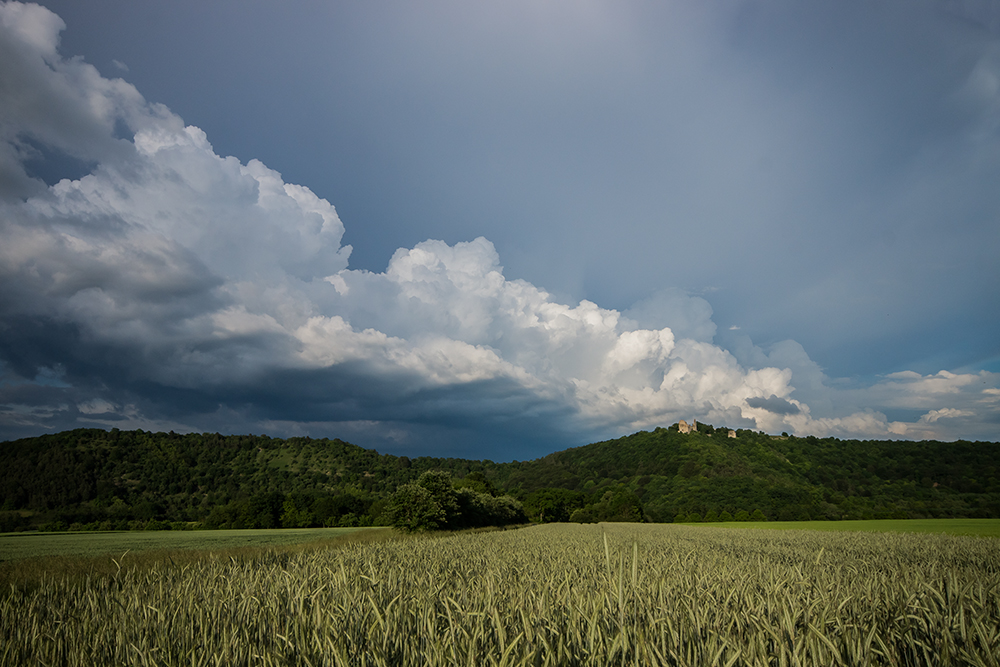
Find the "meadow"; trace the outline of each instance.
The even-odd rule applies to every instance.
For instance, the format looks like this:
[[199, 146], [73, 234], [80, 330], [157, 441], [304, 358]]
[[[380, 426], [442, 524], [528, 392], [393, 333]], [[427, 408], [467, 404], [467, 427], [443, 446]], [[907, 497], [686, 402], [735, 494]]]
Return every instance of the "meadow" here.
[[748, 530], [697, 526], [617, 524], [549, 524], [515, 530], [345, 542], [336, 548], [261, 551], [178, 564], [162, 561], [143, 567], [124, 566], [107, 576], [46, 577], [31, 586], [12, 586], [0, 599], [0, 665], [47, 664], [78, 665], [727, 665], [997, 665], [1000, 652], [1000, 550], [995, 539], [929, 534]]
[[352, 533], [362, 529], [356, 528], [312, 528], [308, 529], [255, 529], [231, 530], [163, 531], [82, 532], [78, 533], [14, 533], [0, 534], [0, 561], [4, 561], [53, 556], [95, 557], [110, 554], [119, 555], [127, 550], [132, 552], [186, 550], [204, 551], [233, 549], [243, 547], [261, 547], [293, 545], [324, 540]]
[[16, 533], [0, 534], [0, 590], [5, 590], [11, 586], [30, 587], [45, 578], [79, 579], [109, 576], [124, 568], [143, 570], [156, 566], [178, 566], [212, 560], [246, 559], [267, 552], [286, 552], [336, 547], [347, 541], [367, 541], [389, 537], [392, 532], [384, 528], [322, 528], [318, 529], [229, 530], [199, 531], [140, 531], [61, 533]]
[[979, 536], [1000, 538], [1000, 519], [949, 519], [883, 519], [827, 521], [784, 521], [750, 522], [704, 523], [699, 525], [708, 526], [776, 530], [845, 531], [911, 533], [922, 533]]

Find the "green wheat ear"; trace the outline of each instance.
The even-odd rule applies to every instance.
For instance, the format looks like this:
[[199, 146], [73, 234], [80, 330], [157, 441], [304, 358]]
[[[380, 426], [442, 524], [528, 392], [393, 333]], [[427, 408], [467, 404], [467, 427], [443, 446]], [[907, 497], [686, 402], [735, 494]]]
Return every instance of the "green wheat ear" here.
[[608, 580], [611, 581], [612, 576], [611, 561], [607, 533], [603, 532], [604, 551]]

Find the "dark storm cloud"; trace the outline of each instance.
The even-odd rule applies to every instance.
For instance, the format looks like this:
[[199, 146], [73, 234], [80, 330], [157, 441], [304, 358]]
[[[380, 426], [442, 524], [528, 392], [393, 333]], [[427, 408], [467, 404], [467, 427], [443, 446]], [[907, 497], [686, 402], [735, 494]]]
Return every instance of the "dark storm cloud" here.
[[750, 407], [763, 409], [778, 415], [794, 415], [800, 412], [799, 407], [785, 400], [773, 395], [767, 398], [759, 397], [755, 397], [747, 399], [747, 403]]
[[1000, 355], [995, 336], [1000, 310], [980, 307], [991, 300], [997, 272], [1000, 159], [996, 10], [989, 3], [886, 0], [819, 3], [798, 0], [685, 3], [589, 2], [391, 3], [386, 11], [361, 5], [172, 3], [171, 9], [113, 0], [103, 15], [77, 3], [52, 0], [51, 6], [74, 18], [65, 38], [117, 75], [113, 60], [130, 63], [130, 79], [177, 104], [187, 120], [205, 128], [220, 153], [258, 159], [334, 202], [347, 221], [354, 268], [382, 271], [394, 251], [433, 237], [453, 243], [483, 235], [496, 244], [508, 275], [528, 280], [569, 303], [584, 299], [623, 311], [665, 289], [678, 288], [707, 299], [721, 328], [737, 325], [757, 341], [798, 340], [834, 378], [969, 367]]
[[[756, 346], [743, 329], [716, 326], [718, 298], [751, 287], [768, 296], [744, 304], [744, 315], [780, 300], [840, 331], [879, 305], [870, 286], [894, 294], [870, 265], [875, 249], [851, 239], [889, 206], [900, 216], [921, 213], [939, 168], [912, 169], [893, 201], [837, 204], [827, 188], [866, 180], [841, 169], [855, 158], [829, 152], [859, 119], [848, 103], [830, 128], [808, 111], [819, 97], [788, 93], [789, 80], [748, 73], [740, 62], [712, 55], [740, 49], [728, 11], [671, 5], [653, 18], [675, 18], [663, 47], [641, 16], [592, 3], [566, 23], [558, 10], [540, 8], [527, 27], [518, 18], [528, 5], [464, 8], [446, 29], [411, 8], [391, 20], [386, 33], [401, 40], [378, 61], [360, 66], [343, 102], [360, 133], [385, 131], [377, 145], [416, 148], [423, 168], [404, 149], [396, 166], [415, 183], [384, 182], [364, 196], [396, 202], [399, 238], [445, 230], [450, 241], [411, 239], [379, 266], [349, 267], [344, 224], [330, 203], [260, 162], [221, 156], [202, 132], [120, 79], [108, 80], [84, 60], [63, 57], [58, 46], [61, 19], [36, 5], [0, 4], [0, 110], [0, 169], [10, 176], [0, 197], [0, 437], [85, 425], [166, 430], [220, 430], [340, 436], [399, 451], [521, 457], [687, 418], [772, 431], [895, 437], [989, 433], [1000, 402], [999, 377], [988, 373], [892, 374], [863, 386], [840, 386], [792, 339]], [[512, 251], [513, 270], [490, 240], [462, 228], [426, 227], [423, 206], [433, 199], [471, 206], [483, 184], [494, 187], [483, 223]], [[832, 226], [806, 240], [801, 223], [813, 199], [830, 208], [819, 217]], [[612, 301], [635, 303], [621, 312], [571, 295], [590, 280]], [[987, 107], [990, 62], [983, 60], [971, 94], [978, 119]], [[412, 110], [397, 129], [360, 122], [400, 108]], [[428, 85], [456, 107], [447, 123], [424, 92]], [[889, 421], [878, 407], [921, 410], [915, 421]], [[610, 136], [601, 129], [633, 105], [641, 124], [619, 123]], [[395, 229], [358, 224], [358, 239], [369, 242]], [[950, 270], [954, 247], [938, 243], [939, 273]], [[363, 76], [366, 67], [388, 76], [394, 62], [399, 86]], [[519, 52], [504, 56], [510, 30], [526, 38]], [[809, 253], [819, 245], [847, 261], [831, 272], [830, 258]], [[927, 248], [907, 237], [907, 252], [925, 261]], [[819, 148], [818, 172], [803, 169], [808, 151]], [[720, 280], [721, 290], [671, 288], [669, 283], [705, 286]], [[660, 84], [642, 94], [640, 83], [651, 70]], [[553, 280], [561, 297], [523, 277]], [[844, 284], [865, 280], [868, 292], [843, 292]], [[901, 324], [871, 325], [874, 339]], [[994, 202], [983, 194], [976, 203], [986, 217]], [[254, 111], [234, 98], [233, 118]], [[607, 99], [608, 82], [617, 82], [622, 99]], [[686, 61], [686, 69], [669, 66], [664, 54]], [[314, 78], [312, 92], [323, 97], [327, 87]], [[990, 252], [989, 236], [973, 252]], [[372, 15], [354, 16], [370, 30]], [[972, 234], [967, 220], [954, 234]], [[838, 311], [846, 298], [850, 317]]]

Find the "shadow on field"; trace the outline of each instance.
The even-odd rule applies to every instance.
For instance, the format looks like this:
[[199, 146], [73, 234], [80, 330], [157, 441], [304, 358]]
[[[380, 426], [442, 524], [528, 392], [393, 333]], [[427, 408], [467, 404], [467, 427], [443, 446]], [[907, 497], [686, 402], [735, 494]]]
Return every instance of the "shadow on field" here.
[[336, 549], [348, 544], [406, 540], [416, 538], [392, 529], [373, 528], [305, 542], [285, 545], [242, 546], [217, 549], [197, 549], [185, 548], [130, 551], [93, 556], [41, 556], [0, 562], [0, 590], [9, 591], [12, 587], [24, 591], [30, 591], [45, 579], [60, 579], [81, 580], [112, 576], [125, 569], [145, 570], [157, 565], [168, 564], [179, 567], [207, 560], [231, 560], [236, 564], [276, 554], [291, 554], [324, 549]]

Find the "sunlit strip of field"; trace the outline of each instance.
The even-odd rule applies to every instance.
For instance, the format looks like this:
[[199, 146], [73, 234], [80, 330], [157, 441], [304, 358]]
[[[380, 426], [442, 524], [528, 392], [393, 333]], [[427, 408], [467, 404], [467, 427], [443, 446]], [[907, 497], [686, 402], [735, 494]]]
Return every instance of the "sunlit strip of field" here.
[[119, 555], [125, 551], [140, 552], [155, 550], [221, 550], [245, 547], [267, 547], [292, 545], [335, 538], [361, 529], [358, 528], [314, 528], [309, 529], [161, 531], [86, 532], [76, 533], [9, 533], [0, 535], [0, 561], [5, 561], [52, 556], [73, 556], [90, 557], [111, 554]]
[[902, 520], [855, 520], [833, 521], [743, 522], [688, 524], [715, 527], [784, 530], [850, 531], [906, 533], [935, 533], [989, 537], [1000, 537], [1000, 519], [904, 519]]

